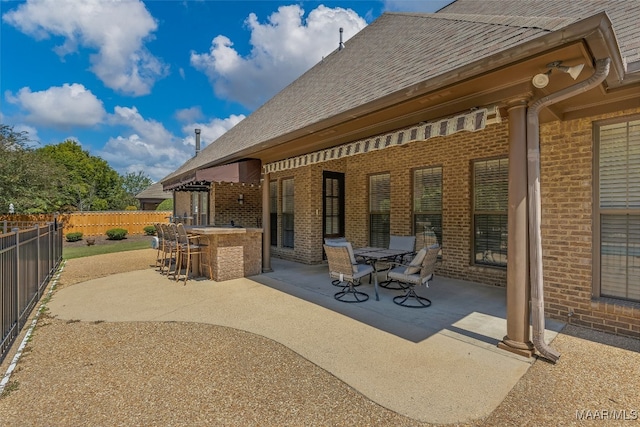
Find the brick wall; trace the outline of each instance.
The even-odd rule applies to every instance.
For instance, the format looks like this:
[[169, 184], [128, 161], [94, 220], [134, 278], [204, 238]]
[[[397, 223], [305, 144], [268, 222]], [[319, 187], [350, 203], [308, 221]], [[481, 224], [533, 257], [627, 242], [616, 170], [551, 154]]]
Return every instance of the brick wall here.
[[462, 133], [445, 138], [435, 138], [425, 142], [418, 142], [396, 147], [272, 174], [269, 179], [295, 178], [295, 249], [280, 248], [280, 241], [278, 247], [272, 249], [272, 256], [308, 263], [322, 262], [322, 170], [345, 173], [345, 187], [346, 199], [345, 214], [346, 236], [356, 247], [369, 245], [368, 214], [368, 181], [371, 174], [387, 172], [391, 175], [391, 203], [393, 207], [390, 220], [390, 234], [407, 235], [413, 234], [413, 225], [411, 199], [413, 169], [438, 165], [443, 167], [443, 254], [438, 273], [452, 277], [502, 286], [506, 285], [506, 270], [481, 266], [473, 266], [471, 260], [471, 227], [470, 176], [471, 160], [508, 155], [508, 129], [505, 123], [477, 133]]
[[[229, 225], [232, 219], [236, 225], [240, 225], [249, 228], [261, 228], [262, 224], [262, 191], [261, 186], [255, 185], [232, 183], [214, 183], [211, 190], [210, 201], [211, 204], [210, 217], [215, 225]], [[241, 193], [243, 196], [243, 203], [241, 204], [237, 201]]]
[[[508, 156], [508, 122], [474, 133], [460, 133], [444, 138], [438, 138], [282, 172], [271, 174], [270, 179], [295, 178], [295, 249], [272, 248], [272, 256], [308, 263], [319, 263], [322, 259], [322, 170], [345, 173], [346, 206], [345, 210], [346, 236], [356, 247], [368, 245], [368, 178], [373, 173], [390, 173], [392, 193], [391, 234], [413, 235], [411, 202], [412, 170], [423, 167], [443, 166], [443, 252], [437, 273], [450, 277], [504, 287], [506, 283], [506, 270], [472, 264], [471, 195], [471, 168], [473, 160]], [[546, 313], [553, 318], [591, 328], [640, 338], [640, 304], [601, 298], [592, 298], [592, 213], [593, 121], [640, 112], [638, 109], [584, 119], [546, 124], [541, 127], [541, 183], [543, 259]]]
[[623, 112], [564, 122], [555, 122], [541, 126], [541, 189], [542, 211], [541, 222], [546, 313], [551, 317], [574, 324], [604, 331], [640, 338], [640, 304], [628, 303], [612, 299], [592, 297], [593, 242], [592, 225], [594, 219], [592, 210], [593, 196], [593, 121], [639, 113], [640, 109], [623, 111]]

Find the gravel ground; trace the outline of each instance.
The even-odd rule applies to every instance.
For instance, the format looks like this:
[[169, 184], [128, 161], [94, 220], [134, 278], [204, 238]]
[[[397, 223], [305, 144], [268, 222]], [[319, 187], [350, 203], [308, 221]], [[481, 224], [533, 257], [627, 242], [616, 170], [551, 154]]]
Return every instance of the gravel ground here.
[[[211, 325], [170, 322], [146, 323], [87, 323], [54, 319], [44, 312], [0, 402], [0, 426], [253, 426], [421, 426], [426, 425], [388, 410], [370, 401], [349, 386], [279, 343], [247, 332]], [[563, 355], [557, 365], [537, 360], [496, 410], [488, 417], [465, 426], [565, 426], [591, 424], [640, 426], [640, 341], [568, 326], [552, 344]], [[64, 268], [59, 287], [118, 272], [148, 268], [154, 257], [154, 251], [149, 249], [69, 260]], [[577, 411], [595, 421], [577, 420]], [[1, 366], [3, 375], [11, 358], [11, 353]], [[613, 420], [614, 415], [628, 420]]]

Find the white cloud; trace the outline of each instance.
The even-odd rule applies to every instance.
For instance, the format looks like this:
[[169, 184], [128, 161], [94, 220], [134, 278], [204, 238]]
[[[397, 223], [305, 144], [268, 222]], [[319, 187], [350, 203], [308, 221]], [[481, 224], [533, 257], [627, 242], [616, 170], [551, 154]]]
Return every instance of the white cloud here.
[[204, 116], [202, 111], [200, 107], [190, 107], [192, 108], [178, 110], [175, 114], [175, 117], [181, 122], [192, 122], [196, 121], [200, 119]]
[[3, 15], [3, 20], [26, 34], [38, 39], [54, 36], [62, 37], [65, 41], [55, 49], [58, 54], [63, 56], [77, 51], [79, 46], [97, 50], [96, 54], [91, 55], [91, 69], [106, 86], [119, 92], [135, 96], [148, 94], [156, 80], [165, 76], [168, 69], [161, 61], [150, 54], [144, 46], [144, 42], [152, 37], [152, 33], [157, 29], [157, 23], [147, 10], [141, 1], [65, 0], [28, 0], [15, 9]]
[[191, 65], [202, 71], [209, 77], [217, 96], [237, 102], [251, 109], [259, 106], [339, 46], [339, 27], [344, 28], [343, 41], [347, 40], [366, 26], [366, 22], [351, 9], [329, 8], [322, 5], [311, 11], [307, 18], [303, 21], [304, 11], [299, 5], [279, 6], [278, 11], [269, 16], [267, 23], [261, 24], [255, 14], [251, 13], [245, 22], [251, 33], [250, 42], [252, 46], [251, 53], [244, 58], [233, 47], [233, 42], [222, 34], [214, 38], [209, 52], [203, 53], [191, 52]]
[[195, 130], [196, 128], [201, 130], [201, 150], [214, 141], [246, 117], [243, 115], [232, 115], [225, 119], [221, 119], [215, 118], [205, 123], [190, 123], [183, 126], [182, 130], [186, 135], [191, 134], [191, 136], [185, 138], [185, 142], [193, 146], [195, 151]]
[[195, 140], [194, 129], [199, 127], [202, 131], [201, 135], [202, 149], [210, 141], [217, 138], [245, 117], [241, 115], [237, 116], [233, 115], [226, 119], [214, 119], [206, 123], [191, 123], [183, 125], [184, 136], [176, 136], [169, 131], [160, 123], [154, 120], [145, 119], [135, 107], [123, 107], [119, 106], [114, 109], [114, 114], [110, 116], [109, 121], [112, 125], [125, 127], [131, 129], [131, 133], [110, 138], [102, 149], [97, 154], [108, 162], [116, 170], [120, 173], [143, 171], [156, 181], [161, 179], [174, 171], [195, 154]]
[[106, 114], [102, 102], [90, 91], [81, 84], [65, 84], [60, 87], [52, 87], [43, 91], [33, 92], [27, 87], [21, 89], [14, 95], [10, 92], [5, 93], [7, 102], [18, 105], [22, 110], [26, 111], [25, 121], [38, 125], [59, 128], [68, 128], [72, 126], [88, 127], [102, 122]]

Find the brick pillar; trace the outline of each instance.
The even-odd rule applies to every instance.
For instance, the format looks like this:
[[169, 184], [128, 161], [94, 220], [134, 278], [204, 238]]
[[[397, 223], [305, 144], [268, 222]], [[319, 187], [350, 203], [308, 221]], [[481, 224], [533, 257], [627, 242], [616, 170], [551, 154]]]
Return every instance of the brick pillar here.
[[497, 347], [528, 357], [533, 355], [534, 348], [530, 337], [530, 302], [528, 240], [527, 167], [526, 138], [526, 121], [527, 105], [526, 100], [519, 100], [508, 105], [509, 124], [509, 164], [508, 213], [507, 292], [507, 334]]

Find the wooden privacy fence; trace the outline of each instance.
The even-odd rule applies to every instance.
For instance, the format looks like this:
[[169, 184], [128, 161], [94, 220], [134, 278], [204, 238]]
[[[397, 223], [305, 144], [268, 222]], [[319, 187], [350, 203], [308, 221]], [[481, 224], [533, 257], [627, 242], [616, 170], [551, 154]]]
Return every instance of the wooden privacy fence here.
[[144, 234], [144, 227], [151, 225], [157, 222], [167, 222], [172, 213], [171, 211], [98, 211], [96, 212], [76, 212], [63, 214], [59, 214], [54, 218], [54, 214], [28, 215], [0, 215], [0, 226], [4, 220], [11, 223], [22, 222], [40, 222], [44, 223], [51, 222], [55, 219], [59, 222], [64, 222], [64, 234], [75, 232], [82, 232], [84, 236], [94, 236], [105, 235], [107, 230], [114, 228], [121, 228], [126, 229], [129, 235], [137, 235]]

